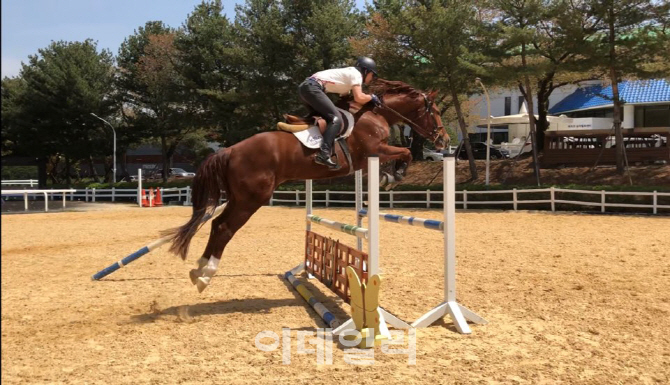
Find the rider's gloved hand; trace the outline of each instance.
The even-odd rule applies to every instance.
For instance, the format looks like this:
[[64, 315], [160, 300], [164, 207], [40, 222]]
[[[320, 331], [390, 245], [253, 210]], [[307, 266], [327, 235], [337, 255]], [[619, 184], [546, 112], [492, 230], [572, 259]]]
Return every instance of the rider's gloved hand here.
[[381, 106], [382, 104], [381, 100], [380, 99], [377, 95], [373, 94], [371, 94], [371, 102], [377, 107]]

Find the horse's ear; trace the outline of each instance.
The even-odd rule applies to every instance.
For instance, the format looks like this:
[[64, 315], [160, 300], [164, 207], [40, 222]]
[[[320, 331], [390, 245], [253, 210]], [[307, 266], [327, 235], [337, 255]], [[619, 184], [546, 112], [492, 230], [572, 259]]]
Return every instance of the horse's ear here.
[[431, 90], [430, 92], [429, 90], [428, 98], [433, 101], [437, 95], [439, 91], [440, 90]]

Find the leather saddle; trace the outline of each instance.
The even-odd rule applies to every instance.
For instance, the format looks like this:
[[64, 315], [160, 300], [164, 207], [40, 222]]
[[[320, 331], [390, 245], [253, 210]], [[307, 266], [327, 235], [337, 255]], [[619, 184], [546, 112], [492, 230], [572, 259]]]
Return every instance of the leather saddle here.
[[308, 129], [311, 126], [317, 126], [322, 134], [325, 130], [327, 124], [326, 120], [319, 116], [309, 117], [301, 117], [293, 115], [287, 114], [283, 115], [285, 122], [278, 122], [276, 127], [280, 130], [294, 133]]
[[[313, 116], [301, 117], [284, 113], [285, 122], [278, 122], [277, 127], [279, 130], [294, 133], [309, 129], [310, 127], [317, 126], [322, 135], [324, 133], [328, 122], [320, 116]], [[354, 125], [355, 121], [354, 116], [348, 111], [338, 108], [342, 119], [341, 131], [338, 133], [338, 137], [344, 135], [349, 134]]]

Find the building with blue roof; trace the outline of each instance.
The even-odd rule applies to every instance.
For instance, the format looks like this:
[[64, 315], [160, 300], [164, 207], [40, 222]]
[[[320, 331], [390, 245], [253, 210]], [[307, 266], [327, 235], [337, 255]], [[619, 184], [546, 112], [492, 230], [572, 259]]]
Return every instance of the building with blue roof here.
[[[613, 118], [612, 86], [598, 81], [589, 81], [574, 85], [569, 85], [555, 89], [549, 100], [549, 128], [545, 132], [542, 165], [573, 165], [613, 164], [616, 158], [615, 149], [617, 145], [614, 135]], [[627, 157], [629, 162], [670, 162], [670, 79], [653, 79], [649, 80], [627, 80], [618, 84], [620, 98], [623, 104], [621, 120]], [[471, 141], [486, 141], [487, 124], [491, 124], [492, 143], [513, 153], [524, 153], [530, 151], [528, 139], [528, 113], [523, 106], [523, 97], [514, 89], [493, 91], [491, 97], [491, 118], [487, 117], [487, 106], [480, 94], [470, 97], [473, 115], [480, 115], [468, 130]], [[535, 100], [534, 113], [537, 119], [537, 101]], [[520, 110], [518, 114], [513, 114], [514, 108], [518, 106]]]
[[[624, 128], [663, 127], [670, 127], [670, 81], [663, 79], [656, 79], [652, 80], [635, 80], [625, 81], [618, 84], [620, 99], [624, 104], [622, 122]], [[613, 104], [612, 100], [613, 94], [611, 85], [606, 86], [598, 84], [579, 88], [549, 109], [549, 115], [565, 115], [572, 118], [613, 118]]]
[[[546, 131], [543, 158], [545, 164], [593, 164], [597, 161], [601, 164], [613, 164], [616, 159], [616, 143], [613, 127], [613, 116], [612, 85], [592, 84], [578, 88], [549, 109], [549, 115], [561, 115], [555, 126]], [[670, 162], [670, 149], [668, 145], [670, 134], [670, 81], [662, 78], [652, 80], [629, 80], [618, 84], [620, 98], [623, 104], [621, 123], [624, 139], [624, 146], [628, 162], [634, 163], [657, 162]]]

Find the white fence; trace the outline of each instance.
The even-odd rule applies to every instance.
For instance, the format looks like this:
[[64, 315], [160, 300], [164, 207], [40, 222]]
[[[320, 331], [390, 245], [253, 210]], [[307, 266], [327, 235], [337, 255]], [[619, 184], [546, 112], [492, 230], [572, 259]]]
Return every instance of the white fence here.
[[[524, 189], [477, 191], [456, 191], [457, 200], [456, 202], [457, 208], [470, 209], [480, 206], [500, 205], [504, 208], [511, 208], [516, 211], [522, 206], [530, 204], [548, 204], [552, 212], [556, 212], [556, 204], [560, 204], [597, 207], [604, 213], [607, 207], [639, 208], [657, 215], [660, 209], [670, 210], [670, 204], [663, 205], [658, 203], [660, 197], [670, 197], [670, 193], [655, 192], [625, 192], [595, 191], [564, 189], [551, 187], [543, 189]], [[427, 208], [434, 207], [441, 207], [442, 201], [442, 191], [380, 191], [380, 205], [392, 208], [402, 205], [423, 205]], [[341, 204], [354, 205], [354, 191], [313, 191], [313, 196], [322, 195], [322, 199], [313, 198], [313, 203], [321, 203], [328, 207], [332, 204]], [[296, 205], [305, 205], [304, 191], [295, 190], [293, 191], [275, 191], [269, 203], [272, 207], [276, 203], [290, 203]], [[634, 196], [638, 199], [648, 199], [652, 202], [646, 204], [615, 203], [607, 201], [607, 196]], [[556, 197], [560, 193], [595, 195], [601, 196], [599, 201], [585, 201], [560, 199]], [[510, 194], [510, 200], [472, 200], [473, 197], [489, 194]], [[519, 194], [540, 193], [547, 194], [546, 199], [520, 199]], [[352, 199], [345, 200], [332, 198], [333, 195], [351, 195]], [[419, 197], [413, 200], [400, 199], [396, 197], [414, 195]], [[290, 198], [277, 199], [274, 195], [289, 195]]]
[[38, 180], [34, 180], [30, 179], [28, 180], [2, 180], [1, 183], [2, 186], [22, 186], [37, 187], [38, 185]]
[[[660, 204], [658, 198], [665, 199], [670, 203], [670, 193], [656, 192], [623, 192], [576, 190], [550, 187], [543, 189], [522, 189], [479, 191], [456, 191], [458, 209], [471, 209], [483, 206], [498, 206], [502, 209], [520, 210], [529, 205], [545, 204], [547, 209], [556, 210], [556, 204], [594, 207], [604, 213], [609, 208], [629, 208], [642, 209], [637, 212], [658, 214], [660, 210], [670, 213], [670, 204]], [[102, 189], [89, 188], [76, 190], [5, 190], [2, 195], [23, 195], [23, 193], [44, 195], [45, 199], [65, 199], [64, 195], [69, 196], [69, 200], [83, 200], [87, 202], [123, 200], [137, 202], [139, 194], [137, 189]], [[442, 205], [442, 191], [380, 191], [380, 204], [385, 207], [393, 208], [399, 205], [414, 207], [437, 208]], [[325, 191], [313, 191], [313, 203], [327, 206], [340, 205], [355, 206], [354, 191]], [[287, 204], [301, 206], [305, 205], [305, 191], [298, 190], [275, 191], [268, 205]], [[191, 187], [167, 188], [161, 189], [163, 201], [175, 201], [190, 205], [191, 199]], [[645, 203], [616, 203], [607, 197], [633, 196], [635, 201], [648, 201]], [[482, 196], [493, 194], [506, 194], [510, 198], [503, 200], [482, 200]], [[567, 194], [591, 197], [591, 199], [563, 199], [562, 194]], [[541, 194], [543, 198], [522, 199], [522, 195]], [[342, 196], [350, 196], [350, 199], [342, 199]], [[414, 198], [409, 201], [408, 196]]]
[[48, 201], [54, 199], [54, 195], [60, 194], [62, 201], [62, 206], [64, 210], [66, 206], [66, 196], [68, 193], [72, 194], [77, 190], [71, 189], [59, 189], [57, 190], [51, 189], [49, 190], [0, 190], [1, 197], [20, 196], [24, 199], [24, 211], [28, 211], [29, 207], [28, 201], [29, 196], [40, 195], [44, 196], [44, 211], [46, 212], [49, 210], [48, 205]]

